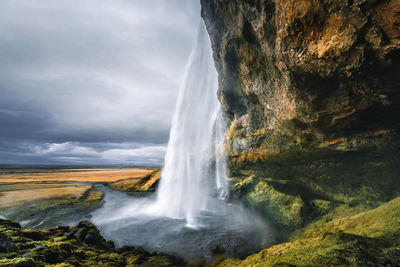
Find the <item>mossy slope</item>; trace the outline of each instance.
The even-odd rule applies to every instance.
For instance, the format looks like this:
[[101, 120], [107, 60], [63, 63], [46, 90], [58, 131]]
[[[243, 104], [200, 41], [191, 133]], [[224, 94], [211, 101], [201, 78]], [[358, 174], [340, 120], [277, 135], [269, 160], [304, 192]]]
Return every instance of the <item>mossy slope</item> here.
[[213, 266], [400, 266], [400, 197], [395, 199], [382, 205], [375, 209], [363, 212], [356, 215], [339, 218], [328, 222], [324, 218], [315, 222], [300, 230], [292, 237], [294, 241], [289, 242], [276, 245], [251, 256], [242, 261], [237, 259], [225, 258], [220, 258], [213, 263]]
[[[300, 228], [336, 209], [336, 214], [331, 214], [333, 219], [342, 216], [341, 212], [352, 210], [352, 214], [373, 208], [400, 195], [400, 182], [399, 177], [400, 169], [398, 152], [386, 153], [372, 151], [332, 152], [321, 150], [310, 151], [284, 152], [272, 154], [265, 154], [259, 153], [232, 155], [230, 161], [232, 192], [232, 196], [244, 202], [249, 206], [258, 210], [279, 229], [288, 233]], [[350, 207], [339, 212], [338, 207]]]
[[149, 174], [142, 178], [134, 179], [127, 179], [108, 184], [108, 185], [111, 189], [130, 192], [154, 192], [160, 178], [161, 174], [161, 171], [162, 170], [158, 169], [153, 172]]

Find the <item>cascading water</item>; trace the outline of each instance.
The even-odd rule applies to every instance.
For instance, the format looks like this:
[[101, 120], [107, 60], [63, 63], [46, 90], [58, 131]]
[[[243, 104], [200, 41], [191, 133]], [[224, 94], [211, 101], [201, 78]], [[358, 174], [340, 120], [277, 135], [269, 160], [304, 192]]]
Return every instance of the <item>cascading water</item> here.
[[[225, 129], [221, 106], [217, 97], [218, 83], [216, 70], [214, 64], [209, 37], [202, 23], [199, 29], [196, 44], [191, 54], [185, 77], [185, 81], [180, 91], [172, 124], [165, 163], [159, 188], [157, 204], [159, 209], [167, 216], [175, 218], [185, 218], [189, 226], [198, 226], [197, 218], [203, 210], [213, 210], [209, 199], [218, 194], [222, 197], [226, 191], [226, 164], [224, 156], [222, 140]], [[215, 158], [215, 169], [211, 170], [211, 158]]]
[[135, 198], [125, 193], [112, 190], [101, 185], [96, 186], [105, 193], [104, 205], [91, 214], [91, 219], [99, 228], [105, 237], [115, 241], [117, 246], [127, 245], [140, 246], [148, 250], [168, 253], [187, 259], [199, 258], [212, 259], [213, 255], [210, 249], [214, 246], [223, 246], [227, 255], [239, 257], [254, 252], [273, 240], [265, 221], [256, 214], [237, 204], [229, 203], [224, 200], [227, 193], [226, 163], [223, 139], [226, 127], [222, 110], [217, 97], [218, 82], [208, 35], [202, 23], [199, 30], [196, 44], [192, 52], [187, 69], [185, 81], [180, 91], [173, 120], [166, 157], [158, 192], [145, 198]]

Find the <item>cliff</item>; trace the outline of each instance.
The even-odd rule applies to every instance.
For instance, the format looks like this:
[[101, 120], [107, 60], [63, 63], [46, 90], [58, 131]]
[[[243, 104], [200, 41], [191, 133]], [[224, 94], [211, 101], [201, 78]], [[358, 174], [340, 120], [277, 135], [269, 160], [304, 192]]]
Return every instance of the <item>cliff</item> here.
[[308, 150], [323, 148], [333, 151], [342, 151], [383, 148], [389, 145], [389, 139], [394, 140], [398, 133], [399, 124], [400, 78], [398, 74], [400, 69], [400, 3], [396, 1], [327, 1], [310, 0], [256, 1], [202, 1], [202, 13], [212, 40], [214, 54], [220, 79], [220, 98], [227, 113], [232, 119], [232, 152], [262, 151], [273, 152], [297, 148]]
[[[211, 38], [220, 84], [219, 96], [226, 112], [231, 119], [229, 138], [232, 177], [250, 177], [244, 170], [252, 170], [252, 182], [259, 191], [275, 191], [301, 198], [289, 200], [299, 206], [298, 213], [307, 206], [312, 209], [317, 199], [332, 202], [345, 202], [369, 199], [387, 201], [398, 195], [400, 191], [398, 179], [399, 168], [400, 82], [400, 3], [396, 1], [319, 1], [315, 0], [253, 1], [233, 1], [215, 0], [202, 2], [202, 14]], [[304, 218], [287, 223], [296, 227], [304, 222]], [[240, 188], [250, 183], [241, 179]], [[269, 178], [260, 184], [260, 178]], [[323, 203], [328, 206], [334, 203]]]
[[258, 0], [251, 1], [202, 0], [202, 15], [210, 35], [217, 70], [219, 74], [219, 97], [226, 113], [230, 119], [230, 127], [227, 133], [230, 158], [230, 179], [232, 186], [232, 196], [258, 210], [280, 230], [282, 240], [295, 239], [294, 231], [300, 231], [313, 223], [332, 220], [365, 212], [395, 198], [400, 195], [400, 138], [400, 2], [396, 0]]

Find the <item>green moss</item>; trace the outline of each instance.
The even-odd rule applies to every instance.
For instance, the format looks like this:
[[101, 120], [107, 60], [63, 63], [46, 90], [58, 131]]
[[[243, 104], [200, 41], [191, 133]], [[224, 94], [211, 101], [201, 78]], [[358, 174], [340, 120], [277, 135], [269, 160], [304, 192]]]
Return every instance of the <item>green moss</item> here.
[[299, 149], [290, 151], [273, 154], [265, 154], [255, 161], [247, 156], [239, 155], [235, 155], [231, 157], [231, 175], [235, 177], [242, 177], [247, 176], [243, 173], [251, 171], [256, 177], [271, 178], [274, 180], [287, 180], [299, 187], [298, 194], [302, 196], [305, 188], [314, 194], [322, 196], [319, 199], [332, 200], [341, 202], [360, 201], [387, 201], [395, 197], [400, 194], [400, 182], [398, 175], [400, 168], [397, 158], [393, 153], [385, 152], [378, 153], [373, 151], [351, 152], [331, 152], [323, 150], [315, 150], [311, 152]]
[[273, 154], [264, 153], [261, 157], [253, 153], [233, 155], [231, 159], [231, 173], [232, 195], [247, 205], [260, 211], [277, 229], [279, 239], [292, 242], [279, 244], [252, 256], [243, 261], [227, 258], [213, 264], [219, 266], [335, 266], [364, 266], [388, 262], [394, 265], [400, 264], [400, 228], [400, 198], [396, 198], [400, 193], [399, 166], [395, 156], [381, 152], [329, 152], [321, 150], [309, 152], [299, 150]]
[[[123, 180], [108, 184], [108, 187], [113, 188], [111, 189], [122, 191], [134, 193], [140, 193], [154, 192], [158, 184], [161, 174], [161, 169], [156, 169], [151, 173], [145, 176], [140, 178], [128, 179]], [[131, 194], [134, 196], [143, 196], [143, 194]]]
[[78, 265], [80, 263], [75, 264], [69, 263], [61, 263], [52, 265], [54, 267], [74, 267]]
[[382, 205], [375, 209], [365, 211], [355, 215], [345, 216], [328, 222], [321, 220], [310, 225], [299, 231], [293, 241], [273, 246], [249, 257], [242, 261], [228, 258], [216, 260], [212, 266], [228, 266], [233, 264], [236, 266], [368, 266], [387, 265], [396, 266], [400, 264], [400, 197], [395, 199]]
[[260, 208], [267, 217], [272, 218], [274, 222], [278, 222], [285, 227], [295, 228], [300, 226], [303, 222], [302, 220], [301, 211], [304, 206], [304, 203], [300, 197], [296, 196], [287, 195], [282, 193], [278, 191], [271, 185], [264, 181], [259, 181], [255, 186], [244, 198], [245, 202], [250, 206]]
[[113, 242], [107, 241], [101, 236], [99, 231], [94, 225], [87, 221], [83, 221], [74, 227], [59, 227], [42, 230], [21, 230], [19, 225], [6, 220], [0, 220], [0, 235], [10, 240], [4, 243], [0, 246], [7, 246], [8, 251], [4, 253], [0, 253], [0, 266], [98, 266], [178, 266], [182, 263], [180, 261], [165, 255], [151, 254], [141, 249], [126, 247], [119, 249], [115, 249]]
[[252, 208], [259, 210], [270, 221], [276, 226], [284, 239], [291, 232], [325, 216], [328, 221], [353, 212], [359, 212], [374, 208], [383, 203], [400, 195], [400, 182], [398, 175], [400, 168], [395, 156], [391, 153], [371, 151], [355, 152], [336, 152], [321, 150], [308, 151], [299, 149], [279, 153], [257, 152], [237, 154], [231, 155], [230, 165], [231, 173], [232, 195]]
[[24, 258], [20, 257], [22, 258], [6, 259], [0, 259], [0, 265], [4, 267], [27, 267], [44, 266], [39, 263], [35, 263], [32, 259], [28, 258]]
[[44, 233], [42, 231], [30, 229], [28, 230], [26, 230], [22, 231], [22, 235], [27, 238], [31, 239], [35, 241], [42, 240], [44, 239]]
[[366, 211], [350, 216], [338, 218], [327, 222], [324, 218], [311, 224], [297, 232], [295, 236], [302, 237], [312, 236], [322, 231], [331, 231], [329, 232], [345, 231], [349, 233], [371, 237], [375, 238], [384, 237], [385, 239], [400, 245], [400, 239], [396, 239], [400, 236], [400, 197], [383, 204], [375, 209]]

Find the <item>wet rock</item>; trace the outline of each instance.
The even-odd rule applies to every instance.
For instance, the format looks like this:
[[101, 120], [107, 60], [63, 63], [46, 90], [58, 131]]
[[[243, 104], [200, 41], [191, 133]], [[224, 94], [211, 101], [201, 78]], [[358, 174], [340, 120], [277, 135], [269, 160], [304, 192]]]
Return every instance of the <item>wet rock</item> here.
[[64, 262], [66, 258], [67, 258], [71, 255], [70, 254], [67, 250], [63, 249], [63, 246], [53, 245], [43, 249], [44, 250], [40, 253], [43, 255], [45, 262], [52, 264]]
[[8, 237], [5, 235], [1, 233], [0, 234], [0, 252], [4, 253], [8, 253], [11, 252], [15, 249], [15, 245], [13, 241]]
[[36, 241], [43, 240], [44, 236], [42, 232], [38, 230], [24, 230], [22, 233], [23, 236], [31, 239]]
[[21, 225], [15, 222], [8, 220], [0, 219], [0, 226], [3, 226], [7, 228], [20, 229], [21, 229]]
[[34, 263], [36, 262], [32, 259], [28, 258], [15, 258], [17, 259], [12, 259], [5, 261], [1, 262], [1, 266], [8, 267], [39, 267], [39, 266], [41, 267], [45, 265], [40, 263]]
[[49, 247], [46, 245], [40, 245], [36, 247], [35, 246], [35, 250], [39, 251], [43, 251], [45, 249]]
[[206, 262], [202, 260], [192, 259], [194, 260], [189, 260], [191, 261], [187, 262], [186, 266], [189, 267], [201, 267], [206, 266]]
[[87, 221], [82, 221], [75, 227], [61, 226], [40, 230], [23, 230], [19, 229], [18, 224], [8, 221], [4, 221], [0, 226], [0, 253], [2, 254], [0, 260], [0, 266], [45, 266], [55, 264], [61, 264], [63, 266], [96, 266], [100, 264], [108, 266], [182, 266], [182, 262], [176, 258], [165, 255], [152, 254], [142, 249], [138, 249], [133, 247], [124, 247], [116, 250], [113, 241], [106, 241], [101, 235], [96, 227], [91, 223]]
[[107, 248], [111, 246], [102, 236], [96, 226], [95, 226], [91, 223], [88, 221], [81, 221], [77, 226], [77, 230], [76, 235], [77, 239], [90, 245], [101, 248]]
[[213, 246], [211, 250], [213, 254], [217, 255], [221, 255], [225, 253], [225, 249], [221, 246]]

